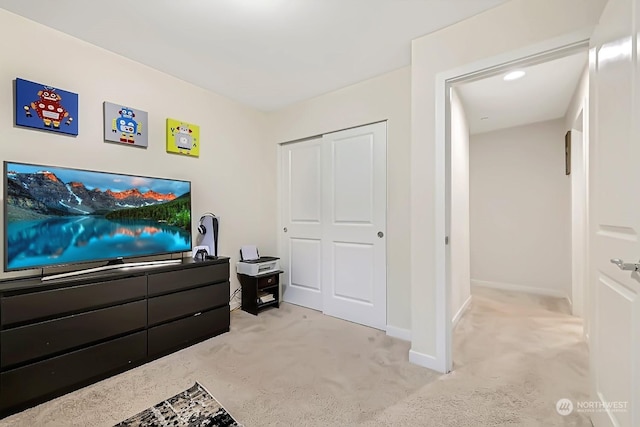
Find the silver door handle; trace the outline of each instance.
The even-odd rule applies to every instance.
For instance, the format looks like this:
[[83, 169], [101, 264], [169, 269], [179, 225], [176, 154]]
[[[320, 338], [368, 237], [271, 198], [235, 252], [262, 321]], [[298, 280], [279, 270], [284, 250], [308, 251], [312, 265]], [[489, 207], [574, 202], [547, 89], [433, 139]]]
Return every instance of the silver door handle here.
[[640, 270], [640, 264], [636, 263], [624, 263], [624, 261], [620, 259], [611, 259], [610, 262], [616, 265], [622, 270], [636, 271]]

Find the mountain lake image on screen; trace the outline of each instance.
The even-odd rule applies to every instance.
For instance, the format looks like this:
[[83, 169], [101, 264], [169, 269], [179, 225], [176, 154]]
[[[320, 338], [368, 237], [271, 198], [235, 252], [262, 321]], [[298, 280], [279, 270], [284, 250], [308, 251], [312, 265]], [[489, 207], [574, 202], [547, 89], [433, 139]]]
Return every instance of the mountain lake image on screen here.
[[190, 251], [192, 247], [191, 226], [191, 185], [189, 181], [157, 178], [30, 164], [4, 162], [5, 271], [46, 267]]

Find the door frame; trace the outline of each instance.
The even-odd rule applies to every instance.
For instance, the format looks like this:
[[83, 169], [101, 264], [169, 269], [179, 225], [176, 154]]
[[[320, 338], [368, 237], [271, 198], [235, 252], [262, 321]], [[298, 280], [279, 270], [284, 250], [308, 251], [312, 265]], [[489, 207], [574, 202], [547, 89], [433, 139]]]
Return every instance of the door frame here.
[[[588, 342], [588, 319], [587, 314], [588, 289], [586, 285], [588, 276], [588, 265], [586, 261], [588, 234], [589, 236], [588, 221], [589, 215], [588, 211], [589, 191], [589, 136], [588, 132], [589, 126], [589, 116], [588, 107], [582, 99], [578, 116], [572, 125], [570, 141], [572, 154], [575, 146], [580, 146], [581, 157], [576, 160], [580, 160], [580, 168], [578, 168], [582, 175], [574, 177], [578, 180], [584, 179], [586, 184], [582, 191], [575, 200], [576, 194], [572, 186], [572, 250], [571, 311], [574, 316], [583, 318], [585, 321], [583, 325], [583, 335]], [[575, 230], [574, 201], [579, 205], [578, 214], [584, 221], [578, 233], [578, 242], [573, 232]], [[574, 131], [580, 132], [580, 138], [576, 140]], [[581, 130], [577, 130], [575, 124], [579, 121]], [[582, 256], [574, 257], [576, 250]], [[572, 157], [571, 164], [575, 164]], [[581, 207], [583, 211], [579, 212]]]
[[449, 93], [453, 84], [477, 80], [501, 73], [515, 66], [533, 65], [589, 48], [591, 29], [575, 32], [510, 52], [481, 60], [437, 74], [435, 81], [435, 95], [436, 99], [435, 118], [435, 238], [431, 243], [434, 249], [436, 285], [435, 294], [436, 328], [435, 341], [436, 345], [435, 360], [428, 367], [444, 373], [450, 372], [453, 368], [452, 342], [453, 328], [451, 308], [451, 277], [449, 256], [450, 252], [445, 243], [446, 237], [450, 235], [451, 199], [450, 189], [451, 157], [451, 133], [450, 125], [451, 109]]

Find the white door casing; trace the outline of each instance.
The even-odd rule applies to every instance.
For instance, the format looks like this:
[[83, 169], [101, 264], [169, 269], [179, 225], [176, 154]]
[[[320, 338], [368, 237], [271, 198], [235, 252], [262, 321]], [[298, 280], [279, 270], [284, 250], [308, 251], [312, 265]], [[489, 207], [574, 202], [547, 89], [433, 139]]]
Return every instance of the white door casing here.
[[[572, 272], [572, 283], [570, 299], [572, 304], [572, 314], [578, 317], [584, 317], [584, 301], [586, 250], [587, 218], [587, 175], [585, 159], [586, 152], [583, 132], [576, 129], [571, 129], [571, 188], [572, 244], [571, 252]], [[582, 120], [582, 116], [578, 119]]]
[[326, 314], [384, 330], [386, 327], [386, 122], [364, 126], [323, 135], [323, 146], [325, 166], [323, 201], [323, 310]]
[[322, 286], [321, 282], [322, 266], [322, 138], [314, 139], [282, 146], [281, 168], [282, 172], [282, 205], [281, 220], [282, 252], [281, 267], [284, 271], [283, 282], [286, 286], [283, 293], [284, 301], [322, 311]]
[[592, 399], [600, 404], [591, 417], [595, 426], [639, 426], [640, 422], [640, 277], [639, 272], [622, 270], [609, 261], [617, 257], [628, 263], [638, 263], [640, 258], [640, 199], [635, 192], [635, 187], [640, 181], [640, 119], [640, 75], [637, 52], [640, 11], [640, 0], [610, 0], [593, 35], [590, 66], [590, 200], [590, 263], [589, 278], [592, 291], [589, 298], [591, 307], [590, 354]]

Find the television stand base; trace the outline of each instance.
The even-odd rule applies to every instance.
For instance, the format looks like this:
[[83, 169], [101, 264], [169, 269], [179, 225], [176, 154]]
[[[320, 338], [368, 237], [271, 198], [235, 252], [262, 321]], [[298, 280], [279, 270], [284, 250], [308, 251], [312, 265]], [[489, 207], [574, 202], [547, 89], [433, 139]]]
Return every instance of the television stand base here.
[[118, 263], [109, 263], [103, 266], [68, 272], [41, 277], [42, 282], [87, 274], [114, 269], [123, 269], [131, 267], [142, 267], [157, 266], [169, 264], [177, 264], [183, 261], [180, 259], [169, 259], [171, 260], [151, 261], [124, 263], [125, 262]]
[[[4, 425], [2, 418], [68, 392], [128, 370], [229, 330], [230, 312], [229, 258], [221, 257], [217, 260], [197, 262], [187, 256], [178, 264], [109, 271], [42, 283], [39, 276], [13, 278], [0, 281], [0, 420], [0, 425]], [[212, 346], [224, 346], [224, 342], [212, 342]]]

